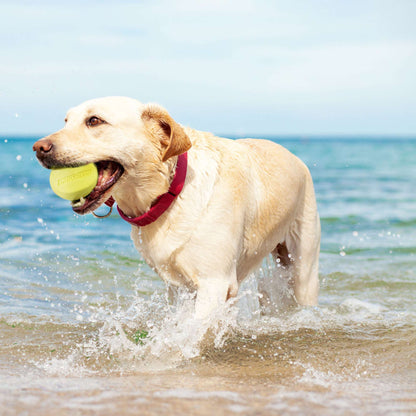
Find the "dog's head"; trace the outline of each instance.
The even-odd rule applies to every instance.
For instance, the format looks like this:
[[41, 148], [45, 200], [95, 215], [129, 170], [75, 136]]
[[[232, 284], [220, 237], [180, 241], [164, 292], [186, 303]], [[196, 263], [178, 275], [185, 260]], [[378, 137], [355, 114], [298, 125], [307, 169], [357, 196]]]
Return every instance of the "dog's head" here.
[[74, 201], [73, 206], [74, 211], [80, 214], [88, 213], [98, 208], [114, 192], [119, 188], [124, 188], [124, 192], [128, 192], [129, 183], [137, 184], [153, 199], [153, 193], [158, 193], [159, 189], [151, 189], [165, 186], [169, 179], [166, 175], [171, 158], [187, 151], [191, 146], [190, 140], [180, 125], [174, 121], [163, 107], [153, 104], [144, 105], [136, 100], [124, 97], [107, 97], [88, 101], [68, 111], [65, 121], [65, 127], [57, 132], [37, 141], [33, 148], [40, 163], [46, 168], [75, 167], [94, 162], [98, 168], [99, 176], [97, 185], [83, 201]]

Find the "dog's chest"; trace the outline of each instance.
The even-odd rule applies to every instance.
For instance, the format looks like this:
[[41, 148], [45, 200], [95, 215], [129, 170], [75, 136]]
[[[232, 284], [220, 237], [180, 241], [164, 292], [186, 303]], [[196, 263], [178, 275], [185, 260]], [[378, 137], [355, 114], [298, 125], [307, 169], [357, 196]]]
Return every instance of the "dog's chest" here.
[[181, 267], [176, 262], [175, 252], [179, 249], [180, 245], [175, 239], [170, 238], [169, 235], [165, 234], [162, 240], [158, 234], [159, 233], [149, 235], [148, 233], [143, 233], [141, 228], [133, 227], [131, 235], [133, 241], [136, 248], [143, 257], [147, 264], [155, 270], [163, 280], [170, 283], [182, 285], [190, 284], [180, 271]]

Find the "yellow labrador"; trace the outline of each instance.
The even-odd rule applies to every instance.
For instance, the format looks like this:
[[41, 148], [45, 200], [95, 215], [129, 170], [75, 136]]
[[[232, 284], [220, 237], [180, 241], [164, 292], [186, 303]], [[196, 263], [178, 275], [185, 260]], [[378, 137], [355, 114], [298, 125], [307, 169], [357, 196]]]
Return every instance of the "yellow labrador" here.
[[236, 296], [240, 283], [270, 252], [284, 269], [290, 269], [294, 295], [298, 303], [304, 305], [316, 305], [319, 287], [318, 278], [318, 262], [320, 242], [320, 224], [311, 176], [306, 166], [286, 149], [270, 141], [255, 139], [230, 140], [182, 126], [173, 120], [166, 110], [155, 104], [143, 104], [133, 99], [122, 97], [107, 97], [88, 101], [70, 110], [67, 115], [63, 129], [36, 142], [33, 147], [41, 164], [47, 168], [84, 165], [93, 162], [99, 168], [99, 178], [96, 188], [86, 197], [72, 203], [75, 212], [85, 214], [95, 210], [112, 196], [126, 219], [140, 217], [159, 204], [159, 196], [168, 194], [173, 181], [177, 180], [179, 158], [185, 165], [185, 175], [182, 167], [183, 184], [179, 194], [170, 198], [168, 206], [146, 225], [132, 225], [132, 238], [136, 247], [147, 261], [165, 281], [174, 286], [186, 286], [197, 291], [195, 310], [196, 317], [204, 318], [229, 298]]

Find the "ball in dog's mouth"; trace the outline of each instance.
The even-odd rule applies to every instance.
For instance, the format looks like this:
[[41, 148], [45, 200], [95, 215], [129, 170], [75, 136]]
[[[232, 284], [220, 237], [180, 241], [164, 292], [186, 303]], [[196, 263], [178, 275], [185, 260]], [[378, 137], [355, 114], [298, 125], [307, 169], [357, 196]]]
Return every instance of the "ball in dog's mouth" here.
[[123, 167], [119, 163], [112, 161], [101, 161], [96, 163], [95, 162], [98, 172], [98, 178], [97, 183], [93, 190], [86, 196], [71, 202], [73, 211], [81, 215], [94, 211], [96, 209], [110, 197], [110, 190], [120, 178], [124, 171]]

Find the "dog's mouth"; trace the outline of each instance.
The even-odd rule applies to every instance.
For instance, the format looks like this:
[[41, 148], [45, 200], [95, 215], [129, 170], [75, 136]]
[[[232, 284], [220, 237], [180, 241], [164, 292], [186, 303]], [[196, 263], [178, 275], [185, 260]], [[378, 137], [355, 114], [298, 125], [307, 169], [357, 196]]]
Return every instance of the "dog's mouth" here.
[[98, 170], [98, 180], [96, 185], [92, 191], [86, 196], [71, 202], [73, 211], [81, 215], [94, 211], [110, 197], [110, 191], [123, 174], [124, 170], [123, 166], [116, 162], [112, 161], [100, 161], [95, 164]]

